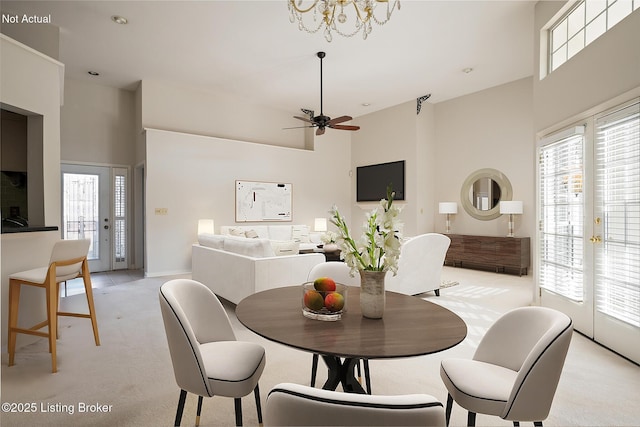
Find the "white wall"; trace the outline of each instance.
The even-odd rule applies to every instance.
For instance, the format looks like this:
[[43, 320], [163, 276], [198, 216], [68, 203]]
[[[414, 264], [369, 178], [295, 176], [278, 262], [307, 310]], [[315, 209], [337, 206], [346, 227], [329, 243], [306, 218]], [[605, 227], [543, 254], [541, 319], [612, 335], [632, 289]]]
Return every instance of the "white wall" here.
[[[44, 116], [42, 133], [43, 145], [44, 213], [45, 225], [60, 227], [60, 111], [64, 65], [0, 34], [0, 103], [20, 109], [23, 113], [30, 112]], [[8, 234], [2, 234], [0, 250], [2, 285], [1, 300], [2, 314], [2, 346], [5, 347], [7, 342], [7, 316], [8, 276], [13, 273], [47, 265], [54, 242], [61, 236], [58, 231]], [[39, 322], [46, 318], [44, 307], [44, 294], [39, 290], [25, 290], [21, 299], [19, 324], [29, 326]], [[18, 346], [34, 341], [36, 337], [20, 336]]]
[[[145, 272], [147, 276], [157, 276], [191, 271], [191, 246], [197, 239], [197, 223], [200, 218], [214, 218], [217, 233], [222, 225], [235, 224], [235, 180], [242, 180], [292, 183], [293, 191], [293, 219], [283, 224], [306, 224], [313, 228], [314, 217], [328, 217], [328, 212], [332, 205], [349, 206], [351, 201], [349, 192], [350, 148], [348, 132], [330, 131], [316, 141], [315, 151], [235, 141], [225, 139], [166, 131], [146, 129], [146, 197]], [[155, 215], [155, 208], [167, 208], [168, 215]]]
[[300, 126], [300, 122], [291, 117], [301, 112], [287, 112], [256, 103], [257, 99], [239, 99], [223, 93], [214, 93], [203, 90], [173, 83], [154, 80], [144, 80], [142, 84], [141, 115], [142, 127], [168, 130], [230, 139], [297, 148], [305, 148], [305, 133], [303, 129], [282, 130], [286, 127]]
[[[513, 190], [513, 200], [522, 200], [524, 204], [524, 214], [516, 218], [515, 235], [522, 237], [535, 237], [535, 195], [534, 144], [532, 106], [532, 78], [526, 78], [440, 103], [435, 105], [435, 116], [437, 145], [436, 158], [436, 201], [458, 201], [458, 214], [451, 217], [451, 232], [455, 234], [467, 234], [497, 236], [506, 236], [508, 226], [506, 216], [487, 221], [478, 220], [467, 214], [460, 203], [460, 193], [462, 185], [468, 176], [479, 169], [492, 168], [503, 172], [511, 183]], [[440, 233], [445, 231], [445, 215], [438, 215], [436, 228]]]
[[134, 92], [68, 79], [65, 82], [65, 102], [61, 112], [61, 162], [85, 162], [112, 165], [123, 165], [132, 166], [135, 162], [135, 113]]

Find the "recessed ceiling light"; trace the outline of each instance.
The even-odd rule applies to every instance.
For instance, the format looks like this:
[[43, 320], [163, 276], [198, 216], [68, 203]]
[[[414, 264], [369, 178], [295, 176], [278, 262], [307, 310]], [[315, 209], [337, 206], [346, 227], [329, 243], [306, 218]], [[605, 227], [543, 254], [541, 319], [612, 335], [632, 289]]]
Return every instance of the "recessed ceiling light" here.
[[115, 15], [111, 17], [111, 20], [116, 23], [122, 25], [124, 25], [128, 23], [128, 20], [124, 17], [117, 15]]
[[100, 74], [98, 72], [92, 71], [88, 71], [88, 74], [92, 76], [99, 76]]
[[473, 68], [469, 67], [467, 68], [465, 68], [461, 71], [467, 74], [471, 73], [473, 70]]
[[367, 107], [371, 105], [371, 103], [365, 102], [361, 104], [363, 107]]

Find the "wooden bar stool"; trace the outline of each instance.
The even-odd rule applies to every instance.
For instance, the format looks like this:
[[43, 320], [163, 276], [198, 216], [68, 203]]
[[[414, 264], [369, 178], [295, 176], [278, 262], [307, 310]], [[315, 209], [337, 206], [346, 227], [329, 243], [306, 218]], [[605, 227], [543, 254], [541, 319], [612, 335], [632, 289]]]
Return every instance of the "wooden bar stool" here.
[[[9, 319], [8, 336], [9, 366], [13, 365], [14, 361], [17, 333], [22, 333], [49, 338], [49, 350], [52, 356], [52, 372], [57, 372], [56, 353], [56, 340], [58, 336], [57, 317], [62, 316], [82, 317], [91, 319], [96, 346], [100, 346], [90, 275], [87, 262], [87, 256], [91, 240], [84, 239], [82, 240], [66, 240], [58, 241], [53, 248], [49, 266], [11, 274], [9, 278]], [[46, 300], [47, 320], [25, 329], [18, 327], [18, 314], [21, 285], [26, 285], [44, 288], [46, 293]], [[65, 312], [58, 311], [59, 284], [81, 276], [83, 277], [88, 306], [89, 314]], [[39, 331], [46, 326], [48, 326], [48, 332]]]

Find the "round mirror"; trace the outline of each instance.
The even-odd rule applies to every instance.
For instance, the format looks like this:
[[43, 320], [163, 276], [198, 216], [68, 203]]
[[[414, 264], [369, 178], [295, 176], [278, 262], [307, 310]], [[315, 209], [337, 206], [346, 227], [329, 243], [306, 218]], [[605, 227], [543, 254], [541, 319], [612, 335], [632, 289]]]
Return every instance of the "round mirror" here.
[[499, 207], [499, 201], [511, 200], [512, 194], [512, 188], [510, 183], [506, 176], [500, 172], [494, 169], [481, 169], [471, 174], [464, 182], [461, 191], [461, 202], [466, 212], [474, 218], [482, 220], [489, 220], [494, 219], [500, 216]]

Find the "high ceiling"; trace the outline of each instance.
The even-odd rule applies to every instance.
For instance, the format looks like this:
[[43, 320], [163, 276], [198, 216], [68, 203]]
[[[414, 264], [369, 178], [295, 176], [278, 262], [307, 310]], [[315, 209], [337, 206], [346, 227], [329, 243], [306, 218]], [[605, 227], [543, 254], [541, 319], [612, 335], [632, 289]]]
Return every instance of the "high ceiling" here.
[[[426, 94], [432, 95], [428, 102], [435, 103], [533, 75], [533, 17], [535, 1], [430, 1], [402, 0], [400, 7], [385, 26], [375, 26], [367, 41], [358, 35], [349, 39], [336, 35], [329, 44], [321, 33], [309, 34], [298, 30], [297, 25], [290, 23], [286, 0], [237, 1], [2, 1], [2, 12], [51, 16], [53, 25], [60, 27], [60, 61], [64, 63], [67, 77], [125, 89], [134, 89], [141, 79], [158, 79], [215, 93], [229, 93], [246, 101], [296, 113], [303, 107], [319, 112], [319, 61], [315, 52], [324, 51], [324, 110], [326, 114], [357, 116], [409, 101]], [[128, 18], [128, 25], [117, 25], [110, 19], [114, 14]], [[89, 76], [88, 71], [100, 72], [98, 77]], [[471, 73], [463, 73], [464, 68], [473, 68]]]

